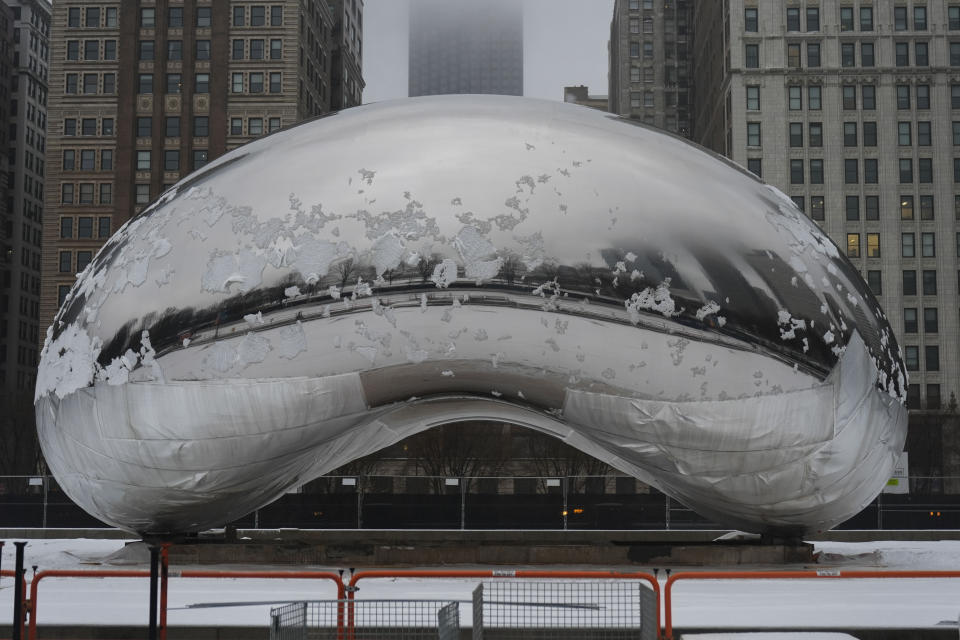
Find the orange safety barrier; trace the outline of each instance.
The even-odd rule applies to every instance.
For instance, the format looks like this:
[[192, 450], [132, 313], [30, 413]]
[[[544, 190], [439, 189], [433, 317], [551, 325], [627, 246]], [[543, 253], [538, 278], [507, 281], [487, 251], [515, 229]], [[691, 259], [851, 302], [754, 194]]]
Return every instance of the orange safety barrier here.
[[347, 623], [348, 636], [346, 640], [353, 640], [354, 622], [354, 608], [352, 602], [357, 584], [361, 579], [384, 578], [507, 578], [530, 579], [536, 578], [545, 579], [605, 579], [640, 580], [648, 582], [654, 591], [657, 608], [657, 637], [660, 638], [660, 586], [656, 577], [650, 574], [641, 572], [587, 571], [552, 571], [530, 570], [511, 570], [495, 569], [493, 570], [415, 570], [403, 571], [377, 570], [361, 571], [353, 574], [346, 589], [348, 602]]
[[[168, 572], [169, 577], [220, 579], [224, 578], [251, 579], [316, 579], [331, 580], [337, 585], [337, 600], [344, 600], [346, 589], [341, 578], [337, 573], [314, 571], [221, 571], [185, 570]], [[28, 608], [30, 615], [29, 640], [37, 640], [37, 611], [39, 582], [45, 578], [150, 578], [150, 571], [76, 570], [51, 570], [36, 573], [30, 585], [30, 598]], [[165, 598], [163, 598], [160, 618], [165, 628], [166, 621]], [[338, 629], [343, 630], [343, 611], [338, 609]], [[3, 575], [13, 574], [4, 570]]]
[[672, 589], [674, 583], [681, 580], [772, 579], [860, 579], [883, 578], [960, 578], [960, 571], [844, 571], [832, 569], [822, 569], [813, 571], [781, 571], [723, 572], [689, 572], [675, 573], [667, 579], [664, 588], [665, 626], [664, 640], [673, 640], [672, 613]]

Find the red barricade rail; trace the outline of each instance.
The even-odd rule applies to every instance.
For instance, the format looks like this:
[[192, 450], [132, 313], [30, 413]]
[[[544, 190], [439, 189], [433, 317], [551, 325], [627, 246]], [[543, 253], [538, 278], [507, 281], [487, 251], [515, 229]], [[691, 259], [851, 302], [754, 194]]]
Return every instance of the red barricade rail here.
[[[353, 600], [357, 582], [363, 579], [384, 578], [437, 578], [448, 579], [454, 578], [536, 579], [597, 579], [640, 580], [649, 583], [654, 592], [657, 608], [656, 626], [658, 637], [660, 639], [660, 584], [654, 575], [642, 572], [586, 571], [552, 571], [530, 570], [511, 570], [495, 569], [493, 570], [406, 570], [402, 571], [380, 570], [359, 571], [353, 574], [346, 589], [348, 601]], [[348, 636], [346, 640], [351, 640], [354, 627], [354, 609], [352, 603], [348, 602], [347, 621]]]
[[663, 638], [667, 640], [673, 640], [672, 613], [672, 589], [675, 582], [682, 580], [722, 580], [791, 579], [874, 579], [897, 578], [960, 578], [960, 571], [859, 571], [855, 570], [851, 571], [831, 569], [804, 571], [773, 571], [727, 572], [720, 571], [708, 572], [686, 572], [676, 573], [669, 577], [664, 587], [665, 628]]
[[[314, 571], [218, 571], [190, 570], [178, 571], [172, 570], [168, 572], [169, 577], [221, 579], [225, 578], [246, 579], [314, 579], [331, 580], [337, 585], [337, 600], [344, 600], [345, 587], [341, 578], [337, 573]], [[51, 570], [36, 573], [30, 585], [30, 597], [28, 609], [30, 615], [29, 640], [37, 640], [37, 618], [38, 590], [40, 581], [45, 578], [150, 578], [150, 571], [94, 570]], [[343, 613], [338, 611], [338, 628], [342, 629]], [[2, 571], [3, 575], [13, 575], [13, 572]]]

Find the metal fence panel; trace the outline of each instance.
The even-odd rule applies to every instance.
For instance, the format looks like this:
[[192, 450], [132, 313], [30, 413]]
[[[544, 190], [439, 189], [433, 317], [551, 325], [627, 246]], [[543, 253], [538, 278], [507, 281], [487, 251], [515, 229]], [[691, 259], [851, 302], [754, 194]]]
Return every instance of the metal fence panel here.
[[271, 640], [341, 640], [346, 637], [352, 640], [441, 640], [460, 640], [459, 607], [457, 602], [426, 600], [332, 600], [294, 603], [271, 609]]
[[304, 602], [298, 602], [276, 607], [271, 609], [270, 640], [306, 640], [307, 616], [308, 604]]
[[456, 602], [452, 602], [438, 610], [437, 614], [438, 640], [459, 640], [460, 631], [459, 618], [459, 604]]

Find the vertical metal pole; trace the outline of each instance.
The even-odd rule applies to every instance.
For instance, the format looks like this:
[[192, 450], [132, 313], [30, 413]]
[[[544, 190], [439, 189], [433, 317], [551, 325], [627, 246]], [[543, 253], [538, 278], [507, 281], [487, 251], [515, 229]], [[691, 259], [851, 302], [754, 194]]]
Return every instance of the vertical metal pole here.
[[462, 477], [460, 480], [461, 508], [460, 519], [460, 526], [461, 530], [465, 530], [465, 518], [466, 496], [466, 478]]
[[14, 543], [16, 548], [16, 560], [14, 580], [15, 580], [14, 591], [14, 602], [12, 632], [12, 640], [22, 640], [23, 634], [24, 610], [24, 595], [23, 591], [24, 575], [25, 571], [24, 566], [24, 548], [28, 542], [23, 541]]
[[168, 587], [169, 551], [170, 543], [164, 543], [161, 545], [160, 566], [160, 601], [159, 624], [159, 640], [166, 640], [167, 632], [167, 609], [168, 605], [167, 596]]
[[150, 573], [149, 604], [149, 619], [148, 636], [149, 640], [158, 640], [158, 627], [157, 610], [158, 588], [159, 560], [159, 548], [154, 544], [150, 544]]
[[259, 509], [254, 511], [254, 529], [259, 529], [260, 527], [260, 518]]
[[665, 529], [669, 531], [670, 529], [670, 508], [671, 510], [670, 501], [670, 497], [667, 495], [665, 495]]
[[48, 496], [49, 476], [42, 476], [43, 482], [43, 502], [42, 525], [43, 529], [47, 528], [48, 518]]
[[365, 476], [358, 476], [356, 481], [357, 511], [357, 529], [362, 529], [363, 527], [362, 511], [363, 505], [363, 488], [365, 485]]
[[563, 522], [563, 529], [568, 530], [568, 513], [569, 506], [568, 493], [569, 477], [564, 477], [562, 484], [562, 494], [563, 506], [562, 510]]
[[877, 497], [877, 529], [882, 531], [883, 527], [883, 520], [882, 491]]

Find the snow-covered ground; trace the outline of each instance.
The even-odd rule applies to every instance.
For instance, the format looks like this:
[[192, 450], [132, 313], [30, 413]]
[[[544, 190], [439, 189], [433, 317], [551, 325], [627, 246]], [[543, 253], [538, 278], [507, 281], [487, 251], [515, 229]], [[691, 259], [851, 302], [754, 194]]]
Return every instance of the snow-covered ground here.
[[[677, 582], [674, 589], [674, 623], [675, 627], [722, 628], [726, 627], [834, 629], [853, 628], [923, 628], [957, 620], [960, 613], [960, 579], [841, 579], [833, 580], [721, 580]], [[328, 581], [257, 579], [191, 579], [172, 577], [169, 588], [169, 625], [268, 625], [271, 604], [226, 607], [197, 605], [246, 602], [276, 603], [289, 601], [335, 599], [335, 585]], [[148, 584], [146, 579], [48, 579], [40, 583], [37, 620], [41, 624], [142, 625], [147, 619]], [[885, 569], [898, 570], [942, 569], [960, 570], [960, 541], [910, 542], [881, 542], [855, 543], [817, 542], [819, 557], [816, 567], [760, 567], [756, 569], [793, 568]], [[26, 550], [27, 566], [37, 565], [39, 569], [148, 569], [147, 555], [142, 545], [126, 547], [122, 540], [35, 540], [30, 540]], [[358, 599], [439, 599], [469, 601], [478, 579], [370, 579], [359, 582]], [[0, 620], [11, 619], [13, 594], [11, 577], [0, 580]], [[2, 550], [2, 569], [14, 569], [14, 548], [9, 542]], [[176, 569], [264, 569], [268, 566], [171, 567]], [[295, 567], [304, 570], [336, 570], [340, 567]], [[636, 570], [636, 567], [583, 567], [578, 568]], [[461, 609], [461, 620], [470, 621], [469, 608]]]

